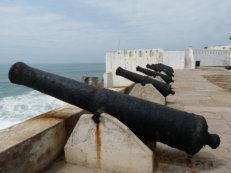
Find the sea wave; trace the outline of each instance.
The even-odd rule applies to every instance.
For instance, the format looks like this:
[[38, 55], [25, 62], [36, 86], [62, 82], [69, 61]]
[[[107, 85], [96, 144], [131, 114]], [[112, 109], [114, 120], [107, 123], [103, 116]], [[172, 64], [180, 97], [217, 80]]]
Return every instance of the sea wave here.
[[9, 96], [1, 98], [0, 99], [0, 130], [9, 127], [13, 125], [24, 121], [33, 117], [51, 110], [62, 106], [66, 104], [66, 103], [50, 96], [41, 93], [36, 91], [31, 91], [25, 94], [14, 96]]

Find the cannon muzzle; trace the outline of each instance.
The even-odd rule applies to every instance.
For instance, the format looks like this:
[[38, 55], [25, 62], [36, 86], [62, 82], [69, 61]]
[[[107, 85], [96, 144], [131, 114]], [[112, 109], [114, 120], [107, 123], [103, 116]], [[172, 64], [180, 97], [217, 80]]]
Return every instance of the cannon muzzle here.
[[208, 145], [214, 148], [218, 147], [220, 143], [220, 139], [218, 135], [208, 133], [208, 127], [205, 118], [202, 116], [173, 109], [166, 106], [127, 95], [102, 88], [99, 88], [57, 75], [49, 73], [30, 67], [23, 63], [19, 62], [12, 66], [9, 72], [9, 78], [11, 82], [18, 84], [24, 85], [74, 105], [93, 113], [99, 112], [99, 110], [107, 113], [117, 118], [133, 131], [137, 135], [149, 141], [158, 141], [166, 144], [172, 147], [177, 148], [192, 155], [198, 152], [203, 146]]

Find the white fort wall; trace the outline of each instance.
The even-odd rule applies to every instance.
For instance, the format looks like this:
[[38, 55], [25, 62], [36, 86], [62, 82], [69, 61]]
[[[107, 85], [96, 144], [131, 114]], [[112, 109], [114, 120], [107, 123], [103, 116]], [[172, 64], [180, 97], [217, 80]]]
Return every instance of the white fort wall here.
[[106, 72], [104, 75], [104, 83], [106, 88], [113, 86], [117, 86], [128, 85], [132, 83], [132, 82], [122, 77], [118, 76], [116, 76], [115, 72], [116, 70], [119, 66], [127, 70], [131, 71], [136, 72], [136, 67], [139, 66], [144, 67], [147, 65], [145, 64], [150, 64], [159, 62], [159, 53], [163, 50], [159, 49], [138, 49], [136, 50], [123, 50], [112, 52], [107, 52], [106, 55]]
[[122, 77], [118, 76], [116, 76], [115, 72], [116, 70], [119, 66], [127, 70], [138, 73], [143, 75], [143, 73], [140, 73], [136, 71], [136, 67], [139, 66], [146, 68], [147, 63], [148, 64], [163, 63], [167, 65], [171, 66], [176, 69], [184, 69], [185, 67], [185, 63], [184, 59], [185, 55], [185, 51], [164, 51], [163, 49], [157, 48], [155, 49], [146, 49], [126, 50], [122, 50], [111, 52], [107, 52], [106, 55], [106, 72], [104, 75], [104, 87], [107, 88], [114, 86], [123, 86], [130, 85], [132, 82]]
[[163, 51], [163, 58], [161, 62], [159, 63], [162, 63], [172, 67], [175, 69], [184, 69], [185, 67], [185, 51], [170, 51], [168, 50], [166, 51], [167, 50]]
[[200, 66], [230, 66], [231, 64], [231, 51], [227, 50], [216, 50], [198, 49], [194, 49], [193, 51], [193, 55], [195, 62], [198, 61], [200, 61]]

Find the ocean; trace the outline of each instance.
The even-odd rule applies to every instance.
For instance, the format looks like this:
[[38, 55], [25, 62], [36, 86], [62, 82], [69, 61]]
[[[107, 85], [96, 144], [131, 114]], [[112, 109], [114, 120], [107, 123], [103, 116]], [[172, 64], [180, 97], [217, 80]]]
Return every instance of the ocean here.
[[[8, 78], [8, 72], [11, 66], [12, 65], [8, 65], [0, 64], [0, 130], [21, 122], [51, 110], [65, 105], [66, 103], [55, 98], [44, 94], [34, 90], [21, 85], [11, 84]], [[28, 64], [32, 67], [36, 68], [59, 75], [67, 77], [75, 80], [80, 81], [82, 76], [95, 76], [99, 77], [99, 82], [103, 78], [103, 74], [105, 71], [105, 63], [87, 63], [85, 64]]]

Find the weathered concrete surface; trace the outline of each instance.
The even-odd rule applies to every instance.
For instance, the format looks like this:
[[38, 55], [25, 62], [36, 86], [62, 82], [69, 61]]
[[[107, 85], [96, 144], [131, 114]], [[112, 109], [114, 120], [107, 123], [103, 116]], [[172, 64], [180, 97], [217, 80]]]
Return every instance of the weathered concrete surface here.
[[226, 73], [226, 75], [222, 74], [216, 74], [214, 75], [204, 75], [205, 78], [216, 85], [222, 88], [231, 90], [231, 74], [227, 75]]
[[132, 83], [132, 84], [125, 86], [116, 86], [109, 88], [108, 89], [113, 91], [122, 93], [126, 94], [130, 93], [130, 91], [134, 88], [135, 84], [136, 83]]
[[31, 119], [19, 124], [15, 125], [11, 127], [0, 131], [0, 172], [3, 173], [35, 173], [43, 170], [54, 161], [57, 157], [63, 150], [63, 148], [69, 136], [80, 116], [85, 112], [81, 109], [71, 105], [68, 105], [61, 108], [54, 110]]
[[57, 159], [54, 163], [55, 164], [53, 164], [43, 173], [112, 173], [114, 172], [110, 171], [94, 168], [91, 168], [83, 166], [71, 164], [65, 162], [65, 158], [63, 157], [61, 157]]
[[129, 94], [129, 95], [144, 99], [149, 101], [157, 103], [162, 104], [164, 105], [165, 103], [165, 99], [159, 91], [150, 84], [145, 84], [147, 85], [143, 86], [140, 84], [135, 84], [134, 88], [133, 88]]
[[167, 83], [159, 76], [155, 76], [157, 77], [153, 78], [164, 83]]
[[124, 93], [126, 88], [125, 86], [120, 86], [122, 87], [113, 87], [109, 88], [109, 90], [116, 91], [117, 92]]
[[100, 168], [103, 170], [108, 170], [113, 172], [130, 173], [153, 173], [153, 152], [123, 124], [115, 118], [107, 114], [102, 114], [100, 118], [101, 123], [97, 124], [92, 120], [92, 114], [86, 114], [82, 115], [72, 133], [65, 147], [65, 154], [66, 162], [72, 164], [77, 164], [77, 165], [95, 168]]
[[[204, 172], [212, 172], [216, 173], [225, 172], [231, 172], [231, 125], [230, 121], [231, 113], [231, 94], [230, 90], [224, 89], [210, 82], [202, 76], [209, 76], [215, 83], [213, 75], [231, 75], [231, 73], [221, 68], [201, 68], [203, 69], [189, 70], [175, 70], [175, 75], [173, 87], [175, 88], [176, 94], [167, 97], [167, 106], [186, 111], [202, 115], [206, 118], [209, 128], [209, 133], [218, 133], [221, 139], [221, 143], [219, 147], [214, 150], [207, 146], [202, 149], [199, 153], [192, 157], [190, 157], [185, 153], [167, 146], [158, 142], [157, 145], [155, 155], [155, 172]], [[226, 79], [227, 85], [230, 81]]]

